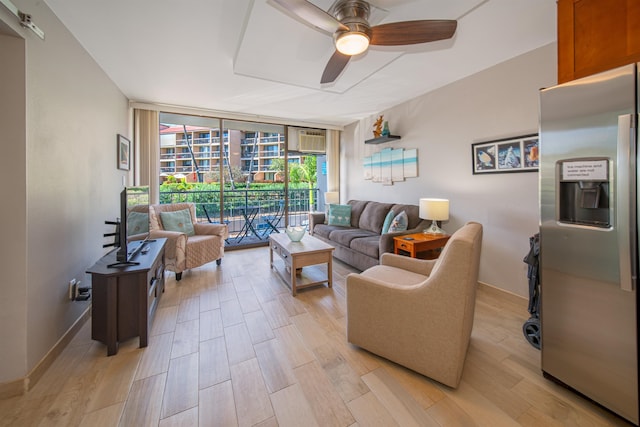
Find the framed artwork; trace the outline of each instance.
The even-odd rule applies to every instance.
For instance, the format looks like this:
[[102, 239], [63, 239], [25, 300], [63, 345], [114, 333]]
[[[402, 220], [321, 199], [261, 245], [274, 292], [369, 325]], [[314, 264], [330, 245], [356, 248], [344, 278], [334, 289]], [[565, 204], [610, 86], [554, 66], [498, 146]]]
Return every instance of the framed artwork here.
[[123, 170], [130, 170], [131, 149], [130, 145], [130, 140], [122, 135], [118, 134], [117, 137], [117, 165], [118, 169]]
[[529, 134], [520, 136], [476, 143], [472, 144], [473, 174], [499, 173], [518, 172], [534, 172], [538, 170], [539, 164], [539, 138], [537, 134]]
[[398, 149], [386, 148], [363, 159], [364, 179], [377, 183], [381, 183], [384, 185], [391, 185], [395, 182], [405, 181], [406, 178], [418, 177], [417, 162], [417, 149], [406, 149], [400, 148]]

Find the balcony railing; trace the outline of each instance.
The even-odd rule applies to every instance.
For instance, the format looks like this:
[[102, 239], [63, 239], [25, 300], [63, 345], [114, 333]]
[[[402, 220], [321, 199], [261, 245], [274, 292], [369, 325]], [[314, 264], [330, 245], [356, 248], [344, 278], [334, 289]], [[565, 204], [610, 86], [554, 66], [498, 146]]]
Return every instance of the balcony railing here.
[[[266, 220], [273, 217], [284, 205], [285, 195], [284, 189], [257, 190], [253, 189], [240, 189], [236, 190], [224, 190], [224, 206], [222, 210], [223, 222], [228, 225], [230, 237], [227, 241], [228, 245], [235, 246], [239, 244], [267, 242], [268, 233], [274, 231], [267, 224]], [[160, 190], [160, 203], [170, 203], [191, 202], [196, 204], [196, 215], [200, 221], [206, 221], [219, 222], [221, 214], [220, 195], [219, 191], [164, 191]], [[309, 212], [317, 210], [317, 198], [320, 190], [315, 189], [289, 189], [288, 194], [287, 225], [307, 227]], [[244, 215], [252, 209], [256, 216], [251, 220], [252, 230], [245, 234], [247, 220]], [[285, 226], [284, 216], [276, 227], [282, 230]]]

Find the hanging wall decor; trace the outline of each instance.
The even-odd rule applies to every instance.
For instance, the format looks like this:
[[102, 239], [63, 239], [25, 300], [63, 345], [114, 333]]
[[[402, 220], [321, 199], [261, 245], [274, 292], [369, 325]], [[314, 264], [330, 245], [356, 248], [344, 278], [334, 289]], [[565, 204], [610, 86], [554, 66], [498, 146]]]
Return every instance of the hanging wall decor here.
[[386, 148], [363, 159], [364, 179], [377, 183], [381, 183], [384, 185], [391, 185], [395, 182], [403, 181], [407, 178], [418, 177], [417, 160], [417, 149], [398, 149]]
[[532, 134], [490, 141], [480, 142], [472, 144], [473, 174], [501, 173], [512, 172], [533, 172], [538, 170], [539, 163], [539, 139], [537, 134]]
[[118, 169], [123, 170], [130, 170], [130, 161], [131, 153], [130, 140], [118, 133], [117, 138], [117, 165]]

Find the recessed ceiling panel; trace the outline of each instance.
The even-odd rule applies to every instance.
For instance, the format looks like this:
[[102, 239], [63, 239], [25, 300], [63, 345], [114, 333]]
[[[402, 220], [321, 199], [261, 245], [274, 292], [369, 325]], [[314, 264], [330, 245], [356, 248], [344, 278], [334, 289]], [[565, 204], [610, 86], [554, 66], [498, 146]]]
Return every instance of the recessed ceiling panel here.
[[[249, 10], [243, 35], [240, 40], [234, 63], [234, 70], [236, 74], [277, 82], [336, 93], [343, 93], [406, 53], [422, 49], [427, 50], [431, 48], [428, 44], [405, 47], [381, 47], [373, 46], [364, 54], [353, 57], [343, 72], [334, 83], [326, 85], [320, 85], [321, 76], [327, 63], [335, 50], [332, 35], [318, 29], [310, 27], [281, 9], [277, 5], [266, 0], [256, 0]], [[418, 1], [396, 0], [371, 1], [372, 9], [370, 24], [375, 25], [382, 23], [421, 19], [456, 19], [483, 2], [483, 0], [463, 0], [454, 2], [440, 0]], [[327, 1], [315, 1], [314, 4], [324, 10], [328, 10], [333, 2]], [[440, 43], [439, 48], [448, 48], [452, 43]]]

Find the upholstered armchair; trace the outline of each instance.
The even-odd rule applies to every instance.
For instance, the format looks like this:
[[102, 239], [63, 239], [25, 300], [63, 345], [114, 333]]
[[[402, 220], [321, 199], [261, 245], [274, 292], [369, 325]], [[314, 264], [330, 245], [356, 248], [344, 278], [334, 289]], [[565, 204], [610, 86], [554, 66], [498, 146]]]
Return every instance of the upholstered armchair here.
[[220, 266], [224, 252], [225, 240], [228, 236], [228, 229], [226, 224], [197, 223], [195, 203], [176, 203], [174, 204], [157, 204], [149, 206], [150, 238], [166, 237], [168, 240], [165, 250], [165, 268], [176, 273], [176, 280], [181, 280], [183, 271], [203, 265], [214, 260]]
[[460, 381], [473, 324], [482, 235], [482, 225], [470, 221], [452, 235], [437, 260], [422, 260], [386, 253], [382, 255], [380, 265], [372, 267], [359, 274], [350, 274], [346, 280], [347, 302], [347, 338], [349, 342], [451, 387], [457, 387]]

